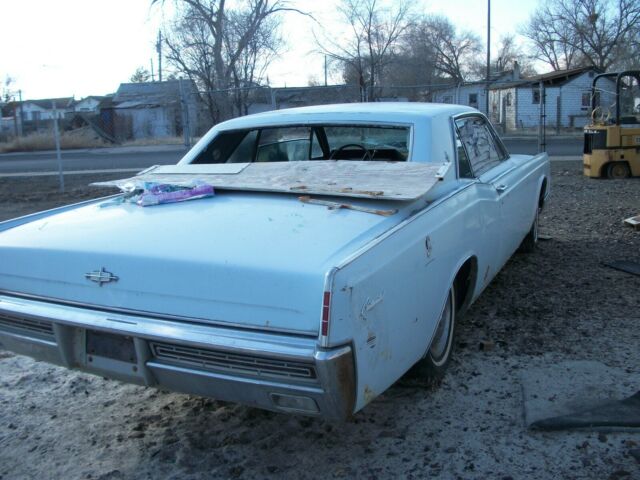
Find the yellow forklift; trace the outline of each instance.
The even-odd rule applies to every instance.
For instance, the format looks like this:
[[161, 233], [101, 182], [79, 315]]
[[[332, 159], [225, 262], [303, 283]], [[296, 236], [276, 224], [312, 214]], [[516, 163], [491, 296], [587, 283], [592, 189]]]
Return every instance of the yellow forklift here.
[[[595, 76], [593, 81], [591, 95], [591, 123], [584, 128], [583, 172], [585, 176], [596, 178], [600, 177], [618, 179], [634, 176], [640, 176], [640, 70], [630, 70], [617, 73], [606, 73]], [[614, 93], [603, 89], [598, 89], [597, 82], [607, 78], [615, 81], [615, 102], [608, 107], [599, 105], [607, 93]], [[606, 85], [612, 85], [609, 80]]]

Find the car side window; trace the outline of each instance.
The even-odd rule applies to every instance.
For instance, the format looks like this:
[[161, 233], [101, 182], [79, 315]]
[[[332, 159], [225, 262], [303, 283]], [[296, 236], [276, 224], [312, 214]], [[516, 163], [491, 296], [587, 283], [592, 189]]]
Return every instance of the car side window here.
[[315, 160], [316, 159], [324, 159], [324, 153], [321, 146], [320, 142], [318, 138], [317, 131], [313, 130], [311, 134], [311, 147], [310, 158]]
[[246, 135], [231, 154], [226, 161], [226, 163], [240, 163], [251, 162], [253, 159], [258, 130], [254, 130], [247, 133]]
[[281, 127], [279, 128], [266, 128], [261, 130], [258, 148], [256, 158], [257, 162], [278, 162], [309, 160], [310, 140], [311, 131], [309, 127]]
[[[456, 130], [473, 173], [476, 177], [487, 171], [500, 163], [505, 157], [502, 151], [498, 146], [486, 122], [482, 117], [474, 116], [460, 118], [456, 120]], [[461, 167], [461, 177], [463, 171]]]
[[460, 139], [458, 132], [456, 128], [455, 137], [457, 154], [458, 164], [458, 174], [460, 178], [473, 178], [473, 172], [470, 165], [470, 162], [465, 149]]

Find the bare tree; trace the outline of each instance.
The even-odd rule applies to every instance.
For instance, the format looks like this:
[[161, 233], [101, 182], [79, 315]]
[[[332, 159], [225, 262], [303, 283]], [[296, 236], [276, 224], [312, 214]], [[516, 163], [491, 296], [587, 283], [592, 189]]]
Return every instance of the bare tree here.
[[474, 59], [482, 50], [482, 44], [480, 38], [475, 34], [469, 31], [458, 31], [453, 23], [446, 17], [438, 15], [431, 15], [425, 17], [412, 28], [408, 36], [411, 47], [415, 52], [419, 52], [423, 62], [428, 62], [439, 73], [458, 82], [464, 81], [467, 76], [471, 71]]
[[135, 83], [139, 83], [148, 82], [150, 78], [150, 74], [148, 70], [143, 67], [138, 67], [130, 78], [130, 82]]
[[561, 22], [553, 21], [554, 15], [550, 12], [551, 4], [546, 4], [533, 13], [527, 24], [526, 24], [520, 32], [532, 42], [533, 57], [550, 65], [555, 71], [577, 67], [582, 65], [582, 58], [577, 47], [577, 41], [573, 37], [576, 33], [565, 29], [561, 24]]
[[619, 71], [636, 69], [640, 69], [640, 22], [626, 37], [623, 48], [621, 48], [617, 56], [616, 61], [612, 64], [611, 68]]
[[549, 0], [533, 14], [522, 33], [532, 41], [537, 57], [551, 65], [555, 70], [582, 65], [589, 65], [606, 70], [624, 56], [628, 46], [626, 42], [640, 24], [640, 3], [636, 0]]
[[4, 80], [2, 83], [2, 87], [0, 90], [0, 100], [7, 103], [13, 100], [14, 95], [15, 96], [11, 86], [15, 83], [15, 79], [9, 75], [6, 75]]
[[519, 65], [520, 71], [524, 76], [529, 76], [537, 74], [529, 58], [524, 52], [522, 48], [516, 43], [515, 35], [511, 34], [505, 34], [500, 38], [496, 56], [493, 62], [493, 67], [496, 72], [503, 72], [509, 70], [514, 69], [516, 63]]
[[[266, 69], [278, 55], [284, 42], [279, 33], [279, 19], [272, 17], [264, 20], [263, 24], [248, 41], [246, 47], [238, 57], [231, 70], [231, 79], [234, 89], [233, 93], [235, 107], [239, 115], [247, 115], [249, 107], [252, 103], [252, 99], [256, 99], [255, 88], [262, 85], [266, 77]], [[249, 18], [245, 15], [234, 12], [229, 16], [231, 26], [224, 37], [229, 49], [239, 41], [238, 34], [246, 29], [244, 24]]]
[[342, 67], [346, 81], [353, 77], [360, 89], [361, 101], [374, 101], [376, 96], [375, 88], [379, 83], [380, 77], [384, 70], [389, 64], [399, 45], [399, 39], [408, 27], [411, 15], [409, 5], [406, 0], [399, 0], [392, 9], [384, 6], [377, 0], [343, 0], [339, 9], [343, 17], [347, 32], [346, 38], [340, 39], [333, 39], [326, 33], [322, 39], [315, 38], [319, 47], [325, 54]]
[[[262, 75], [279, 44], [280, 14], [289, 11], [304, 13], [297, 9], [289, 7], [287, 0], [237, 0], [231, 8], [225, 0], [176, 0], [177, 15], [165, 37], [165, 46], [167, 60], [180, 72], [185, 74], [203, 90], [203, 99], [209, 110], [211, 120], [215, 123], [231, 115], [231, 107], [235, 101], [232, 95], [216, 93], [229, 90], [239, 85], [254, 84], [262, 79]], [[152, 0], [153, 5], [164, 0]], [[246, 79], [245, 74], [251, 75]]]

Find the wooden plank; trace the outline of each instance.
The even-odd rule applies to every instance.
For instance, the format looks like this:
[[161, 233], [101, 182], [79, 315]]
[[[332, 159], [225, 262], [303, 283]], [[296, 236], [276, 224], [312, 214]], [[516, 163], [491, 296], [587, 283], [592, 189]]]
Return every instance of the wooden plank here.
[[214, 165], [180, 165], [151, 169], [129, 179], [96, 183], [92, 185], [120, 187], [126, 183], [139, 181], [176, 184], [187, 183], [196, 179], [209, 183], [219, 190], [233, 190], [278, 192], [380, 199], [405, 201], [420, 198], [436, 185], [441, 178], [445, 169], [442, 164], [431, 164], [403, 162], [342, 161], [307, 161], [303, 162], [281, 162], [238, 164], [243, 166], [237, 174], [225, 173], [213, 173], [218, 166]]
[[155, 175], [167, 174], [168, 175], [180, 174], [193, 175], [224, 175], [241, 173], [251, 163], [223, 163], [219, 164], [202, 164], [170, 165], [156, 166], [143, 173], [152, 173]]
[[396, 209], [374, 209], [348, 203], [330, 201], [311, 198], [310, 196], [300, 196], [299, 199], [301, 202], [315, 205], [325, 206], [331, 209], [347, 209], [384, 216], [391, 216], [399, 211]]

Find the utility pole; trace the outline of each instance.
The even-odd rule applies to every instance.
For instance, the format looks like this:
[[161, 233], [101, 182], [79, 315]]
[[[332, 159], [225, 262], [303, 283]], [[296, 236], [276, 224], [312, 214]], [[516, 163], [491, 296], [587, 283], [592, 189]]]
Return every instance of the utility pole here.
[[20, 119], [20, 126], [19, 135], [22, 137], [24, 134], [24, 116], [23, 105], [22, 94], [21, 90], [18, 91], [19, 95], [19, 99]]
[[62, 163], [61, 154], [60, 135], [58, 123], [58, 114], [55, 102], [55, 100], [51, 101], [53, 115], [54, 135], [56, 150], [56, 155], [58, 167], [59, 185], [60, 192], [64, 193], [65, 189]]
[[179, 81], [179, 89], [181, 106], [184, 143], [185, 147], [190, 148], [191, 144], [191, 134], [189, 105], [188, 100], [185, 95], [183, 84], [183, 79], [181, 76], [178, 81]]
[[485, 104], [487, 117], [489, 117], [489, 98], [490, 76], [490, 50], [491, 36], [490, 32], [491, 18], [491, 0], [488, 0], [487, 9], [487, 46], [486, 69], [486, 100]]
[[544, 83], [541, 79], [538, 86], [539, 96], [539, 117], [538, 140], [538, 153], [545, 152], [546, 150], [546, 95]]
[[154, 68], [153, 59], [153, 58], [150, 59], [151, 73], [151, 81], [154, 82], [155, 82]]
[[325, 53], [324, 58], [324, 85], [326, 86], [328, 85], [327, 78], [327, 56]]
[[162, 82], [162, 34], [160, 30], [159, 29], [158, 36], [158, 40], [156, 46], [157, 51], [158, 55], [158, 77], [160, 82]]

